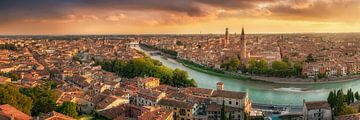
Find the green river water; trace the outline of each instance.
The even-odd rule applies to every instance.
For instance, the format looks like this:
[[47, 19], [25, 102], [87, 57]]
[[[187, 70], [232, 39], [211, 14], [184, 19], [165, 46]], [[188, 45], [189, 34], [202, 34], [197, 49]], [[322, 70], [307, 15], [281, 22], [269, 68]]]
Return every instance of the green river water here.
[[283, 84], [278, 84], [258, 81], [248, 80], [241, 80], [222, 77], [212, 75], [196, 71], [192, 69], [186, 67], [180, 63], [175, 60], [171, 59], [166, 59], [161, 56], [149, 56], [152, 58], [160, 61], [166, 66], [173, 69], [178, 68], [186, 71], [189, 73], [189, 77], [195, 79], [198, 85], [198, 87], [203, 88], [216, 89], [216, 83], [220, 81], [224, 82], [224, 89], [226, 90], [247, 92], [249, 94], [250, 100], [254, 103], [268, 104], [285, 105], [303, 105], [303, 98], [307, 101], [311, 101], [326, 100], [329, 92], [335, 89], [342, 89], [346, 90], [351, 88], [355, 91], [360, 91], [360, 80], [351, 81], [345, 82], [334, 83], [316, 84], [303, 85]]

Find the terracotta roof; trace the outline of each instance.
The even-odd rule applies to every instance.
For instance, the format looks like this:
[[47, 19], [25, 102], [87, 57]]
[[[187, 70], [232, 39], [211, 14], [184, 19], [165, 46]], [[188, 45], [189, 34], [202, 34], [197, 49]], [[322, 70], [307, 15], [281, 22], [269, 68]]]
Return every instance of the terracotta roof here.
[[39, 119], [42, 120], [77, 120], [69, 116], [67, 116], [63, 114], [53, 111], [51, 112], [50, 112], [46, 114], [45, 115], [40, 117]]
[[151, 89], [153, 90], [157, 90], [158, 91], [165, 92], [167, 94], [172, 94], [177, 93], [181, 90], [178, 88], [167, 85], [160, 85]]
[[[143, 107], [137, 106], [130, 104], [122, 104], [124, 105], [117, 106], [106, 110], [100, 111], [97, 113], [100, 114], [102, 116], [103, 116], [109, 119], [113, 119], [117, 118], [122, 115], [124, 114], [132, 114], [130, 113], [126, 113], [129, 111], [136, 111], [145, 112], [149, 110]], [[127, 115], [123, 115], [125, 116]]]
[[0, 116], [4, 116], [10, 118], [14, 117], [15, 120], [30, 120], [32, 119], [31, 116], [28, 115], [24, 113], [12, 106], [8, 104], [3, 104], [5, 105], [0, 105]]
[[2, 76], [0, 76], [0, 82], [9, 82], [11, 81], [7, 81], [10, 80], [10, 78]]
[[194, 105], [194, 103], [181, 101], [173, 99], [169, 99], [165, 98], [166, 99], [161, 99], [158, 103], [158, 105], [165, 106], [169, 106], [179, 108], [192, 109]]
[[91, 97], [90, 102], [92, 103], [97, 104], [106, 98], [108, 95], [102, 94], [96, 94], [95, 96]]
[[161, 108], [156, 110], [143, 113], [140, 117], [139, 115], [139, 120], [165, 120], [170, 117], [172, 117], [172, 111], [164, 108]]
[[158, 97], [163, 93], [158, 91], [146, 89], [140, 89], [137, 93], [140, 97], [149, 99], [153, 101], [155, 101], [159, 98]]
[[327, 101], [311, 101], [309, 102], [305, 102], [305, 107], [306, 105], [307, 110], [322, 109], [331, 109], [331, 108]]
[[356, 114], [343, 115], [335, 117], [335, 120], [360, 120], [360, 113], [354, 113]]
[[105, 108], [116, 100], [118, 99], [114, 96], [108, 96], [105, 98], [96, 105], [97, 107], [97, 109], [104, 109]]
[[212, 97], [222, 97], [229, 98], [242, 99], [246, 97], [246, 92], [239, 92], [229, 91], [221, 90], [217, 90], [213, 93]]
[[193, 87], [189, 87], [185, 89], [188, 93], [195, 95], [203, 94], [211, 96], [213, 94], [214, 90], [212, 89], [199, 88]]

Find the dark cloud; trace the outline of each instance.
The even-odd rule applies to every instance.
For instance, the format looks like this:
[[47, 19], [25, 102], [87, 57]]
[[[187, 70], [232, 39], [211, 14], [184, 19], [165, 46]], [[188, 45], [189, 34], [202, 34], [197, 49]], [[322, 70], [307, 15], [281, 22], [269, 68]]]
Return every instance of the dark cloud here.
[[275, 5], [268, 8], [272, 13], [272, 17], [275, 17], [283, 19], [290, 19], [311, 20], [325, 20], [330, 21], [347, 20], [349, 21], [354, 20], [358, 20], [359, 18], [360, 5], [360, 1], [358, 0], [318, 0], [314, 1], [304, 0], [299, 0], [297, 1], [292, 1]]
[[250, 8], [254, 7], [256, 3], [260, 2], [269, 1], [273, 0], [225, 0], [227, 1], [219, 0], [0, 0], [0, 19], [2, 22], [22, 19], [29, 18], [34, 18], [38, 19], [47, 18], [52, 19], [50, 18], [58, 19], [58, 17], [62, 17], [69, 13], [74, 12], [78, 9], [93, 10], [143, 10], [145, 13], [148, 10], [155, 10], [172, 12], [185, 13], [191, 17], [200, 17], [205, 16], [209, 14], [208, 10], [202, 8], [201, 5], [207, 5], [211, 6], [218, 7], [233, 9], [239, 9]]
[[[257, 9], [259, 4], [271, 3], [264, 8], [259, 9], [271, 13], [270, 17], [295, 19], [299, 18], [304, 19], [326, 19], [335, 16], [345, 17], [350, 16], [358, 16], [359, 6], [360, 0], [0, 0], [0, 24], [8, 22], [30, 19], [61, 19], [65, 18], [70, 14], [76, 13], [80, 10], [85, 11], [91, 11], [95, 12], [102, 11], [120, 10], [125, 11], [144, 11], [145, 14], [154, 10], [157, 11], [163, 11], [173, 13], [181, 13], [191, 17], [205, 17], [209, 15], [213, 15], [212, 11], [208, 9], [208, 7], [217, 9], [219, 8], [227, 10], [240, 10], [239, 14], [251, 14], [252, 10]], [[298, 7], [309, 3], [310, 3], [310, 6], [304, 7]], [[338, 14], [343, 14], [348, 16], [342, 16]]]
[[43, 18], [54, 18], [63, 17], [69, 13], [76, 12], [78, 9], [87, 10], [143, 10], [147, 12], [146, 10], [156, 10], [174, 12], [179, 12], [188, 14], [190, 16], [201, 16], [206, 15], [206, 11], [202, 10], [201, 7], [197, 6], [192, 0], [173, 0], [169, 1], [165, 0], [0, 0], [0, 21], [4, 22], [9, 21], [30, 18], [42, 19]]

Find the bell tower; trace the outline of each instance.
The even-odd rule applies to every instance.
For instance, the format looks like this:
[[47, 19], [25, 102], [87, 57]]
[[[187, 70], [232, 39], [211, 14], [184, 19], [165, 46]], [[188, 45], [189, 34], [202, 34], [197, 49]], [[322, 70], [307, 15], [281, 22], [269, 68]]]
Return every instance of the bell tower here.
[[229, 35], [228, 28], [226, 28], [225, 34], [225, 38], [223, 44], [224, 44], [224, 48], [227, 48], [229, 43]]
[[247, 60], [247, 55], [246, 42], [246, 38], [244, 30], [244, 27], [242, 27], [242, 30], [240, 38], [240, 45], [241, 43], [240, 48], [241, 52], [240, 53], [240, 58], [243, 63]]

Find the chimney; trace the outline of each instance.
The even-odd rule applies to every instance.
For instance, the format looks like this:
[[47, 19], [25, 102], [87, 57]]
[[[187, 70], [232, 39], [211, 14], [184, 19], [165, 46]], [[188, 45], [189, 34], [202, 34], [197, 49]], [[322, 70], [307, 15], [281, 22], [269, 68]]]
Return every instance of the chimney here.
[[224, 83], [222, 82], [217, 82], [217, 90], [224, 90]]

